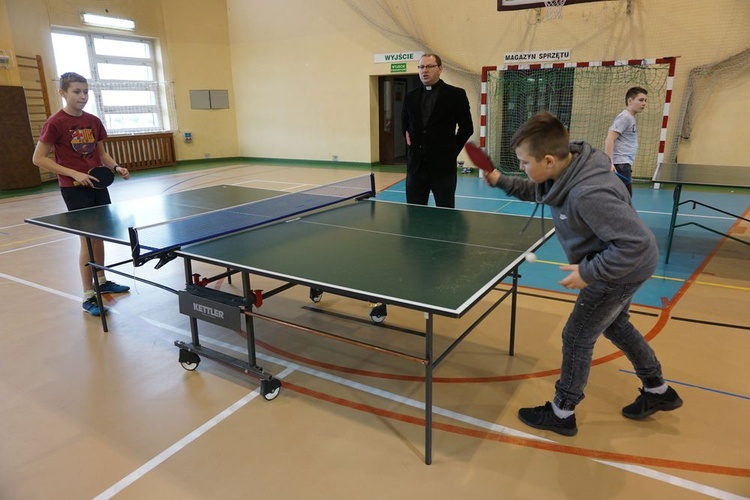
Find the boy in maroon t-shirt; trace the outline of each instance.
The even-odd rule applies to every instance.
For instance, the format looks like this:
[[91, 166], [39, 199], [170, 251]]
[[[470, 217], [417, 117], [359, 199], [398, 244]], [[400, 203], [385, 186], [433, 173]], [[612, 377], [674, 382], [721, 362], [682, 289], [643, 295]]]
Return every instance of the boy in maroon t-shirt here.
[[[112, 203], [107, 189], [94, 189], [93, 182], [98, 180], [87, 173], [91, 168], [103, 165], [112, 169], [124, 179], [129, 179], [129, 171], [118, 164], [104, 149], [103, 142], [108, 135], [99, 117], [82, 111], [88, 101], [88, 83], [84, 77], [75, 73], [66, 73], [61, 76], [59, 93], [65, 100], [65, 107], [53, 115], [43, 125], [39, 141], [33, 155], [33, 164], [57, 174], [62, 196], [69, 210], [93, 207]], [[93, 276], [87, 265], [89, 259], [85, 237], [81, 237], [81, 249], [79, 257], [80, 276], [83, 288], [83, 309], [96, 317], [101, 314], [94, 291]], [[100, 291], [104, 293], [123, 293], [129, 291], [129, 287], [106, 280], [103, 270], [98, 270], [97, 275]], [[104, 245], [102, 240], [91, 239], [95, 264], [104, 265]], [[48, 156], [54, 148], [54, 160]]]

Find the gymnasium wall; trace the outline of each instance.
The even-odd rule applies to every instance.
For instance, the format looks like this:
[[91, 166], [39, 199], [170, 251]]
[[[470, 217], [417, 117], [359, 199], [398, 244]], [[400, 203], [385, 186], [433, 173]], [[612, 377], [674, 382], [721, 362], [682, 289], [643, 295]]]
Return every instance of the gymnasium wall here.
[[[116, 0], [105, 2], [94, 0], [0, 0], [0, 29], [7, 21], [15, 52], [26, 55], [42, 54], [46, 68], [49, 88], [53, 91], [58, 88], [57, 78], [66, 69], [55, 67], [50, 35], [52, 26], [84, 28], [80, 20], [80, 12], [90, 12], [107, 15], [130, 18], [136, 22], [136, 35], [158, 39], [162, 56], [163, 79], [174, 84], [179, 129], [175, 133], [176, 157], [180, 160], [199, 159], [208, 155], [212, 158], [239, 156], [230, 53], [229, 35], [225, 0]], [[190, 105], [190, 89], [229, 89], [230, 108], [219, 110], [191, 110]], [[193, 142], [187, 145], [181, 138], [184, 131], [192, 132]], [[55, 97], [51, 103], [54, 112], [61, 108], [61, 101]], [[0, 44], [5, 37], [0, 33]]]
[[[11, 36], [10, 27], [7, 16], [3, 15], [6, 10], [5, 4], [7, 0], [0, 0], [0, 50], [4, 50], [14, 52], [13, 47], [13, 40]], [[0, 68], [0, 85], [19, 85], [20, 83], [18, 73], [10, 70], [11, 69]]]
[[[614, 0], [564, 7], [563, 18], [548, 21], [539, 9], [497, 13], [495, 0], [275, 0], [19, 0], [0, 0], [0, 50], [7, 49], [26, 55], [42, 54], [51, 80], [65, 68], [55, 68], [49, 34], [52, 25], [80, 28], [79, 12], [108, 13], [135, 19], [138, 35], [157, 38], [161, 43], [165, 80], [174, 82], [179, 128], [176, 138], [178, 160], [212, 157], [246, 157], [330, 160], [335, 155], [342, 161], [377, 162], [377, 75], [389, 74], [389, 65], [373, 63], [373, 54], [423, 50], [438, 52], [447, 64], [442, 78], [468, 90], [478, 136], [480, 67], [502, 63], [504, 53], [553, 49], [570, 49], [572, 61], [587, 61], [678, 56], [670, 116], [674, 126], [680, 113], [688, 71], [694, 67], [717, 62], [750, 47], [750, 0], [631, 0], [632, 13], [626, 13], [627, 0]], [[750, 109], [750, 69], [730, 80], [716, 83], [701, 104], [689, 141], [679, 143], [678, 158], [681, 162], [749, 165], [743, 153], [750, 126], [741, 110]], [[190, 89], [229, 89], [229, 110], [190, 110]], [[0, 80], [14, 81], [13, 70], [0, 70]], [[182, 132], [193, 132], [193, 144], [183, 143]], [[416, 63], [408, 63], [407, 72], [416, 74]], [[672, 126], [668, 144], [676, 137]]]
[[[417, 0], [409, 1], [333, 0], [268, 2], [264, 0], [227, 0], [235, 86], [237, 90], [238, 126], [241, 155], [329, 160], [333, 154], [346, 161], [377, 162], [376, 117], [373, 75], [388, 73], [388, 64], [373, 64], [373, 54], [420, 50], [438, 52], [448, 64], [443, 79], [468, 89], [475, 121], [478, 125], [480, 67], [502, 63], [504, 53], [569, 48], [572, 62], [678, 56], [671, 112], [673, 126], [677, 121], [689, 69], [723, 59], [750, 47], [750, 2], [746, 0], [632, 0], [632, 14], [626, 14], [627, 0], [617, 0], [565, 6], [562, 19], [547, 21], [542, 10], [497, 12], [495, 0]], [[750, 136], [750, 126], [739, 109], [750, 109], [750, 69], [734, 82], [718, 82], [707, 105], [702, 106], [689, 143], [680, 143], [678, 158], [682, 162], [748, 165], [741, 138]], [[416, 63], [409, 63], [408, 71], [416, 74]]]

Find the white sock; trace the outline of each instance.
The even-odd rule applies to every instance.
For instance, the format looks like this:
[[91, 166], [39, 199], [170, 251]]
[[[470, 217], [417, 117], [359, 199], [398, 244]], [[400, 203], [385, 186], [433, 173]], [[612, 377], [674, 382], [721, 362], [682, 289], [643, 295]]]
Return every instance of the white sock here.
[[564, 419], [574, 414], [574, 410], [563, 410], [559, 408], [558, 407], [554, 402], [552, 405], [553, 410], [555, 414], [558, 418]]
[[93, 289], [91, 290], [85, 290], [83, 296], [83, 300], [85, 301], [94, 296], [95, 296], [95, 293]]
[[99, 285], [101, 285], [105, 284], [107, 280], [105, 276], [98, 276], [98, 281]]
[[644, 391], [650, 393], [660, 394], [664, 394], [667, 390], [669, 386], [665, 383], [661, 385], [661, 386], [653, 388], [648, 388], [644, 387]]

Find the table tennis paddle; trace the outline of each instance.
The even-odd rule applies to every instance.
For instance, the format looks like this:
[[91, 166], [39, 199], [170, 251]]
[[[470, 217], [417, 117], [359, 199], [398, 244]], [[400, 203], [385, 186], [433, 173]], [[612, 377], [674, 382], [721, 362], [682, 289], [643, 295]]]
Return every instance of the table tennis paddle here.
[[496, 169], [495, 168], [491, 160], [482, 150], [479, 146], [471, 142], [467, 142], [465, 146], [466, 151], [473, 164], [485, 172], [489, 173]]
[[[100, 166], [92, 168], [88, 171], [88, 175], [96, 178], [97, 180], [93, 182], [93, 187], [96, 189], [103, 189], [107, 187], [113, 183], [114, 179], [114, 171], [106, 166]], [[77, 181], [73, 183], [76, 187], [82, 185]]]

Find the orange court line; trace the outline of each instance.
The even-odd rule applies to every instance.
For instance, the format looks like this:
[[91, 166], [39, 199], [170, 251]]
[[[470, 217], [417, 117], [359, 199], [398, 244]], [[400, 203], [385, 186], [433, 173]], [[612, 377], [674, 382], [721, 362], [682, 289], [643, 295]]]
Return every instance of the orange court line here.
[[[488, 431], [468, 428], [455, 425], [433, 422], [433, 429], [481, 439], [494, 441], [559, 453], [595, 459], [688, 471], [740, 477], [750, 477], [750, 469], [727, 466], [641, 456], [596, 450], [505, 435]], [[321, 400], [360, 411], [424, 427], [425, 419], [382, 409], [337, 397], [284, 381], [283, 385], [286, 389]]]
[[[404, 375], [394, 374], [351, 368], [315, 360], [288, 352], [260, 340], [256, 339], [256, 343], [260, 347], [283, 357], [305, 364], [344, 373], [383, 379], [424, 382], [424, 376]], [[540, 378], [557, 375], [560, 373], [560, 368], [536, 372], [510, 375], [504, 375], [480, 377], [433, 377], [433, 383], [479, 383], [504, 382]], [[662, 311], [656, 324], [644, 338], [651, 340], [661, 331], [668, 321], [668, 313], [671, 307], [665, 307]], [[600, 365], [625, 355], [618, 350], [610, 354], [593, 360], [592, 366]]]
[[[351, 368], [319, 361], [293, 354], [256, 339], [258, 346], [284, 357], [306, 364], [339, 372], [384, 379], [408, 381], [424, 381], [424, 376], [401, 375]], [[677, 291], [671, 301], [662, 296], [662, 308], [657, 322], [644, 337], [649, 341], [656, 337], [667, 324], [672, 310], [686, 292], [708, 265], [726, 239], [722, 239], [707, 256]], [[560, 368], [536, 372], [512, 375], [479, 377], [433, 377], [433, 383], [475, 383], [504, 382], [540, 378], [557, 375], [560, 373]], [[592, 366], [601, 365], [625, 355], [618, 350], [607, 355], [592, 360]], [[744, 215], [746, 217], [750, 212], [749, 207]], [[739, 218], [732, 229], [739, 225]]]

